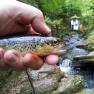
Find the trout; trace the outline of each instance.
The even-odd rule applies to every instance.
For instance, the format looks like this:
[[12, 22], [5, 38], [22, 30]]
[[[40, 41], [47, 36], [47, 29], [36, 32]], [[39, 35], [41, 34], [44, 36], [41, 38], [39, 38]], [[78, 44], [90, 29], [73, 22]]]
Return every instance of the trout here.
[[[6, 38], [2, 39], [1, 37], [0, 42], [0, 47], [6, 50], [13, 49], [17, 50], [18, 51], [23, 55], [28, 52], [31, 52], [40, 56], [42, 56], [49, 55], [53, 50], [53, 54], [57, 54], [58, 53], [60, 55], [64, 54], [65, 52], [66, 54], [66, 50], [60, 50], [60, 49], [62, 45], [62, 41], [59, 39], [55, 37], [49, 37], [33, 36], [17, 36], [19, 37], [14, 37]], [[31, 89], [32, 93], [32, 94], [36, 94], [36, 91], [35, 91], [31, 77], [31, 76], [28, 69], [26, 69], [26, 73], [28, 77], [29, 81], [31, 85], [32, 91]]]
[[[44, 56], [49, 54], [51, 54], [49, 53], [53, 51], [54, 54], [57, 53], [61, 55], [62, 54], [66, 52], [66, 50], [60, 50], [60, 48], [62, 45], [62, 41], [59, 39], [55, 37], [49, 37], [35, 36], [18, 36], [16, 37], [12, 37], [8, 38], [0, 39], [0, 47], [6, 49], [4, 50], [14, 49], [18, 51], [23, 55], [28, 52], [36, 53], [36, 54], [40, 56]], [[55, 50], [55, 51], [52, 50], [56, 49]]]

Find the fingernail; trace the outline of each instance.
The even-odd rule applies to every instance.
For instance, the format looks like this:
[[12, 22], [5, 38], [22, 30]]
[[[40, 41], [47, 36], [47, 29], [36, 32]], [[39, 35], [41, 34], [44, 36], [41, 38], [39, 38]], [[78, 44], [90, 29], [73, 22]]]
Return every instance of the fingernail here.
[[51, 65], [54, 65], [58, 63], [59, 59], [58, 55], [48, 55], [46, 58], [46, 62]]
[[6, 52], [5, 51], [4, 57], [5, 63], [11, 67], [13, 69], [17, 71], [17, 70], [20, 71], [18, 70], [23, 70], [24, 66], [23, 68], [23, 63], [21, 59], [22, 58], [19, 54], [18, 52], [11, 50]]
[[48, 35], [51, 35], [51, 30], [46, 24], [46, 29], [48, 33]]
[[15, 62], [16, 64], [17, 60], [17, 57], [14, 55], [12, 54], [8, 56], [6, 55], [4, 56], [7, 62], [11, 62], [11, 63]]
[[15, 63], [19, 61], [20, 56], [18, 52], [14, 50], [9, 50], [5, 52], [4, 57], [5, 61], [11, 63]]

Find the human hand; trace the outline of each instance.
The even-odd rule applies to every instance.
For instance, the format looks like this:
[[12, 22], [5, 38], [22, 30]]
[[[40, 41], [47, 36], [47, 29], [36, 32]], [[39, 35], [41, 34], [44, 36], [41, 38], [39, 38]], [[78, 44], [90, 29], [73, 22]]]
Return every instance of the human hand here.
[[14, 49], [5, 51], [3, 48], [0, 48], [0, 70], [6, 70], [10, 68], [10, 67], [15, 70], [17, 70], [17, 71], [26, 69], [28, 67], [35, 70], [39, 69], [43, 64], [45, 62], [51, 65], [55, 65], [57, 62], [58, 64], [59, 58], [58, 56], [61, 52], [60, 53], [56, 51], [57, 52], [53, 51], [47, 56], [43, 56], [45, 57], [45, 59], [41, 57], [40, 57], [37, 55], [33, 53], [29, 52], [27, 53], [23, 56], [22, 57], [21, 53], [15, 50]]
[[[41, 11], [34, 7], [20, 2], [15, 0], [4, 0], [0, 1], [0, 36], [5, 36], [16, 33], [23, 33], [38, 34], [36, 33], [48, 36], [51, 35], [51, 31], [45, 23], [43, 17], [43, 15]], [[33, 69], [37, 69], [41, 67], [43, 64], [43, 60], [36, 55], [31, 53], [27, 53], [23, 58], [21, 55], [18, 51], [14, 50], [10, 50], [6, 51], [2, 48], [0, 48], [0, 69], [6, 69], [10, 67], [16, 70], [21, 70], [25, 68], [25, 66], [27, 66]], [[56, 55], [49, 55], [48, 57], [47, 55], [46, 61], [51, 64], [53, 64], [57, 62], [58, 62], [58, 56]], [[52, 56], [54, 62], [50, 62], [52, 61]]]
[[4, 36], [16, 33], [22, 33], [27, 34], [25, 33], [29, 33], [33, 34], [31, 33], [37, 34], [37, 33], [47, 36], [51, 35], [51, 31], [45, 23], [44, 21], [43, 14], [40, 10], [34, 7], [23, 3], [15, 0], [1, 0], [0, 3], [0, 36]]

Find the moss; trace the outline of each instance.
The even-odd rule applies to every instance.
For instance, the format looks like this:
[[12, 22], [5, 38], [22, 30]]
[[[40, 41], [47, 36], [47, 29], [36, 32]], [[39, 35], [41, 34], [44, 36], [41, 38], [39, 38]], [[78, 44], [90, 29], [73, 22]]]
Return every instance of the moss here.
[[87, 35], [86, 42], [88, 44], [89, 48], [94, 49], [94, 30], [93, 30]]
[[21, 73], [22, 72], [11, 71], [9, 72], [1, 72], [0, 75], [0, 94], [6, 94], [6, 92], [10, 92], [13, 87], [13, 85], [14, 87], [16, 83], [14, 82], [18, 81], [19, 76]]
[[7, 78], [7, 73], [5, 72], [0, 72], [0, 91], [1, 91], [3, 87], [4, 87], [7, 82], [6, 80]]
[[22, 73], [20, 72], [13, 71], [12, 74], [11, 74], [9, 79], [15, 80], [19, 78], [17, 77]]
[[93, 31], [89, 33], [86, 40], [87, 43], [94, 43], [94, 30], [91, 30]]
[[61, 93], [57, 90], [55, 91], [53, 91], [52, 94], [59, 94]]
[[83, 80], [78, 77], [74, 76], [74, 81], [73, 79], [71, 87], [66, 88], [63, 93], [64, 94], [73, 94], [77, 92], [78, 92], [84, 88], [84, 85]]
[[16, 94], [32, 94], [32, 92], [31, 88], [27, 88], [29, 89], [27, 90], [23, 88], [19, 93]]

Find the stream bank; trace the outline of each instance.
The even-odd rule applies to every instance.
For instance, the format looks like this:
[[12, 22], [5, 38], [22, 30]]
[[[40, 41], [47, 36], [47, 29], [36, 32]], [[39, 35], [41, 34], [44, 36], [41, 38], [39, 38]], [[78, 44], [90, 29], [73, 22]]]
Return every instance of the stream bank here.
[[[91, 68], [87, 68], [89, 67], [84, 65], [83, 67], [81, 66], [77, 67], [76, 64], [80, 62], [73, 62], [73, 57], [83, 55], [88, 55], [89, 53], [90, 52], [84, 49], [78, 48], [75, 46], [82, 44], [84, 44], [85, 43], [84, 38], [80, 37], [80, 35], [78, 34], [74, 34], [76, 35], [69, 36], [65, 36], [64, 40], [69, 42], [68, 43], [66, 47], [64, 48], [67, 48], [69, 50], [67, 54], [63, 57], [62, 58], [62, 64], [60, 64], [60, 68], [64, 73], [65, 71], [65, 74], [69, 76], [73, 76], [73, 74], [75, 79], [76, 74], [78, 77], [78, 75], [82, 77], [83, 81], [83, 89], [78, 93], [75, 94], [94, 94], [94, 70], [90, 67]], [[68, 94], [73, 94], [71, 93], [65, 93]]]

